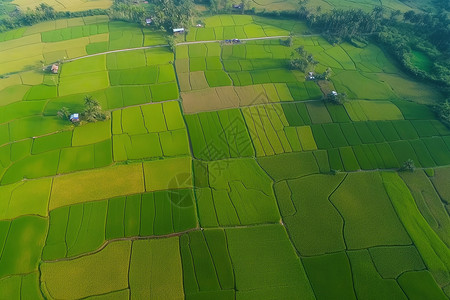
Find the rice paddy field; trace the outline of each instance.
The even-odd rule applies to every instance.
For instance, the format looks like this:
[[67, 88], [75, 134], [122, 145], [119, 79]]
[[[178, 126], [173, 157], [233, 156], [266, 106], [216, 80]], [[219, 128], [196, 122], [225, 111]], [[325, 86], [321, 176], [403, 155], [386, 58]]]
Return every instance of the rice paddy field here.
[[[436, 119], [429, 107], [440, 94], [430, 87], [405, 76], [377, 45], [370, 44], [360, 49], [348, 44], [332, 46], [319, 36], [303, 36], [306, 25], [292, 21], [239, 15], [223, 15], [204, 18], [205, 27], [192, 29], [172, 53], [162, 32], [108, 19], [102, 16], [53, 21], [19, 29], [0, 36], [0, 70], [5, 75], [0, 80], [0, 299], [402, 299], [448, 299], [450, 295], [450, 193], [448, 179], [450, 172], [450, 129]], [[323, 102], [325, 84], [305, 79], [305, 74], [288, 68], [291, 52], [301, 45], [319, 62], [316, 71], [332, 70], [328, 86], [349, 98], [343, 106]], [[97, 100], [107, 115], [107, 120], [76, 125], [58, 118], [56, 113], [64, 106], [74, 113], [82, 113], [86, 94]], [[410, 158], [416, 166], [414, 173], [396, 171]], [[57, 75], [41, 69], [58, 61], [60, 65]], [[294, 47], [288, 47], [279, 41], [294, 32]], [[242, 38], [239, 44], [223, 43], [223, 39]]]

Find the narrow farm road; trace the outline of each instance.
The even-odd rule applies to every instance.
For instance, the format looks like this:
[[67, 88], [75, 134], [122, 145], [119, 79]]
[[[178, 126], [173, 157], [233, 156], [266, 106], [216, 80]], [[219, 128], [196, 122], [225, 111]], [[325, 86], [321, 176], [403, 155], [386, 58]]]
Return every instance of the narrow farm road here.
[[[166, 47], [170, 46], [167, 44], [160, 44], [162, 45], [144, 46], [145, 47], [129, 48], [122, 49], [107, 51], [98, 53], [82, 56], [75, 58], [65, 60], [64, 62], [69, 62], [91, 57], [108, 54], [112, 53], [123, 52], [134, 51], [139, 50], [157, 48]], [[267, 37], [249, 38], [244, 39], [240, 39], [240, 41], [264, 40], [273, 39], [283, 38], [287, 38], [290, 36], [271, 36]], [[191, 44], [210, 43], [215, 43], [223, 41], [224, 40], [209, 40], [207, 41], [201, 41], [183, 42], [175, 44], [177, 45], [187, 45]]]
[[164, 47], [168, 47], [168, 45], [167, 44], [164, 44], [160, 45], [148, 46], [133, 48], [128, 48], [124, 49], [114, 50], [98, 53], [93, 54], [84, 56], [76, 57], [78, 58], [68, 59], [63, 62], [69, 62], [74, 61], [85, 58], [91, 57], [108, 54], [113, 53], [122, 52], [133, 51], [137, 50], [148, 49]]

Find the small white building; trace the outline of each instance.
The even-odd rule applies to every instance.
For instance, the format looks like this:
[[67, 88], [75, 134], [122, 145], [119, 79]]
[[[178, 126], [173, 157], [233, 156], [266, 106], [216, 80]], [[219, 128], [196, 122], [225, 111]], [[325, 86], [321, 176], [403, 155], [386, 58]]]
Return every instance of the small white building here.
[[151, 25], [152, 21], [152, 19], [150, 18], [148, 18], [145, 20], [147, 25]]
[[334, 96], [337, 96], [339, 94], [337, 92], [333, 90], [332, 92], [331, 90], [331, 94]]
[[183, 28], [174, 28], [173, 31], [174, 34], [180, 33], [184, 33], [185, 31], [185, 29]]
[[77, 113], [73, 113], [75, 114], [71, 114], [69, 118], [70, 121], [74, 123], [78, 122], [80, 121], [79, 114]]

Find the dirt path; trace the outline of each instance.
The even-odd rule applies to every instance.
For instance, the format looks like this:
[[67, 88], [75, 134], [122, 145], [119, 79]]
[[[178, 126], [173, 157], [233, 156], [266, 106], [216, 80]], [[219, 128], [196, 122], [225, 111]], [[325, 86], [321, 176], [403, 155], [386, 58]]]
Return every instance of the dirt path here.
[[[124, 52], [156, 48], [167, 47], [170, 45], [166, 44], [160, 44], [162, 45], [144, 46], [145, 47], [130, 48], [115, 50], [114, 50], [98, 53], [93, 54], [65, 60], [64, 62], [68, 62], [75, 61], [80, 59], [92, 57], [102, 55], [113, 53]], [[272, 39], [287, 38], [290, 36], [272, 36], [268, 37], [264, 37], [252, 38], [240, 39], [240, 41], [244, 41], [261, 40]], [[224, 41], [222, 40], [210, 40], [208, 41], [201, 41], [183, 42], [175, 44], [177, 45], [187, 45], [191, 44], [208, 43], [215, 43]]]

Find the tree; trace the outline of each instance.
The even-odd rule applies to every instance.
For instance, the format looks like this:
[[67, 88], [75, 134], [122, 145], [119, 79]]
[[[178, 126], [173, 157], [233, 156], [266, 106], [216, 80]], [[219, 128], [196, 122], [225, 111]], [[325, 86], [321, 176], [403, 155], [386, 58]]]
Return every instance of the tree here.
[[170, 32], [173, 28], [184, 27], [188, 27], [196, 13], [194, 4], [192, 0], [155, 0], [154, 5], [154, 15], [153, 19], [156, 25], [165, 29]]
[[450, 127], [450, 104], [449, 100], [445, 100], [445, 101], [435, 107], [435, 111], [440, 120], [449, 127]]
[[70, 112], [68, 108], [66, 107], [62, 107], [57, 113], [58, 118], [62, 119], [63, 120], [69, 120], [70, 116]]
[[106, 114], [103, 112], [101, 107], [98, 101], [94, 99], [90, 95], [86, 95], [84, 99], [84, 108], [83, 115], [84, 119], [88, 122], [93, 122], [106, 120]]
[[314, 59], [313, 55], [309, 53], [305, 50], [303, 46], [299, 46], [301, 47], [296, 48], [294, 53], [291, 54], [291, 58], [289, 63], [291, 69], [296, 69], [302, 71], [302, 72], [313, 71], [315, 66], [318, 62], [314, 60]]
[[415, 169], [415, 165], [413, 160], [411, 159], [407, 159], [398, 170], [399, 171], [406, 171], [413, 172]]
[[242, 8], [241, 6], [241, 14], [245, 14], [245, 13], [246, 8], [248, 11], [250, 8], [250, 0], [241, 0], [242, 3], [241, 4]]
[[168, 37], [167, 35], [167, 41], [169, 48], [172, 52], [175, 52], [175, 48], [176, 44], [175, 41], [175, 37], [173, 35], [169, 35]]
[[346, 93], [337, 93], [334, 91], [333, 91], [327, 95], [326, 100], [330, 102], [338, 105], [342, 105], [346, 102], [347, 98], [347, 97]]

